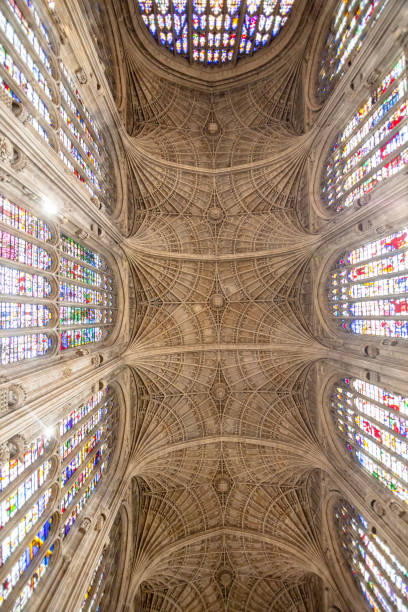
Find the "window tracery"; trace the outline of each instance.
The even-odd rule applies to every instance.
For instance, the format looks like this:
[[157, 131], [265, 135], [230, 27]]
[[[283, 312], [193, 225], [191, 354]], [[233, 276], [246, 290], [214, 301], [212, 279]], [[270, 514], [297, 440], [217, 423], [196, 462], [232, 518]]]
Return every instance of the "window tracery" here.
[[[58, 60], [47, 29], [53, 29], [50, 24], [45, 24], [36, 7], [37, 1], [20, 0], [5, 0], [0, 10], [0, 84], [14, 101], [23, 104], [29, 115], [29, 120], [37, 133], [50, 145], [56, 148], [62, 161], [88, 190], [91, 196], [100, 198], [110, 205], [108, 191], [110, 159], [102, 140], [101, 130], [85, 105], [79, 89], [63, 60]], [[52, 134], [56, 131], [57, 138]]]
[[247, 55], [251, 55], [259, 49], [269, 44], [285, 24], [292, 9], [294, 0], [250, 0], [244, 4], [241, 0], [193, 0], [190, 12], [187, 0], [138, 0], [143, 21], [157, 41], [175, 54], [184, 56], [194, 63], [213, 65], [233, 62]]
[[[0, 606], [8, 600], [9, 609], [22, 610], [33, 593], [51, 560], [57, 538], [65, 540], [82, 510], [102, 479], [105, 472], [115, 445], [118, 410], [116, 395], [112, 387], [108, 386], [64, 415], [55, 433], [48, 437], [41, 436], [32, 440], [22, 454], [14, 453], [7, 462], [0, 466]], [[62, 522], [57, 517], [55, 511], [58, 506], [62, 514]]]
[[369, 30], [375, 23], [389, 0], [339, 0], [321, 58], [318, 78], [317, 95], [321, 102], [325, 100], [343, 74], [346, 66], [355, 56], [361, 48]]
[[376, 186], [402, 170], [408, 163], [407, 140], [408, 136], [407, 117], [407, 105], [408, 93], [406, 56], [403, 52], [375, 89], [373, 93], [351, 117], [333, 144], [324, 172], [322, 188], [323, 199], [329, 207], [338, 212], [350, 207], [361, 198], [372, 191]]
[[105, 606], [107, 598], [112, 597], [109, 589], [107, 589], [107, 582], [112, 576], [116, 576], [118, 571], [121, 552], [122, 521], [119, 512], [109, 533], [109, 539], [97, 562], [81, 606], [80, 612], [90, 612], [94, 610], [104, 610], [109, 608]]
[[382, 484], [403, 501], [408, 504], [408, 446], [407, 442], [408, 420], [408, 397], [397, 394], [357, 378], [345, 378], [336, 385], [332, 393], [331, 404], [332, 413], [341, 436], [345, 443], [348, 450], [365, 471]]
[[386, 543], [376, 534], [369, 530], [367, 520], [347, 501], [341, 500], [335, 508], [334, 512], [344, 556], [356, 581], [370, 607], [379, 612], [397, 610], [401, 612], [407, 610], [408, 600], [408, 571]]
[[329, 301], [332, 313], [338, 320], [343, 330], [356, 334], [391, 337], [405, 339], [408, 335], [408, 227], [403, 227], [395, 232], [351, 250], [339, 259], [330, 279]]
[[[107, 264], [99, 254], [62, 233], [59, 248], [54, 245], [55, 239], [48, 224], [24, 208], [0, 195], [0, 263], [0, 318], [1, 322], [0, 359], [3, 365], [47, 355], [53, 347], [53, 333], [58, 332], [60, 351], [101, 341], [106, 338], [113, 323], [115, 309], [113, 279]], [[59, 258], [59, 270], [55, 270]], [[55, 295], [58, 286], [59, 298]], [[59, 321], [56, 313], [58, 308]]]

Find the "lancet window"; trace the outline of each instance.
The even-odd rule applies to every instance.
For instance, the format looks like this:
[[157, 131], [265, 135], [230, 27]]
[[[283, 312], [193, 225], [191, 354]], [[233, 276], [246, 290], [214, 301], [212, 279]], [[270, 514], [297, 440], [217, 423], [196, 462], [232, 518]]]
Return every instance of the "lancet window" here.
[[51, 24], [45, 24], [41, 15], [42, 4], [41, 0], [5, 0], [0, 7], [0, 84], [6, 91], [14, 102], [20, 103], [27, 110], [31, 124], [47, 143], [55, 148], [63, 162], [86, 187], [90, 194], [108, 202], [106, 179], [109, 173], [109, 161], [107, 152], [102, 141], [101, 130], [85, 105], [78, 87], [65, 64], [58, 59], [51, 44], [50, 33], [52, 28]]
[[175, 54], [179, 54], [188, 58], [193, 62], [212, 65], [234, 62], [239, 58], [250, 55], [269, 43], [279, 32], [287, 20], [295, 0], [250, 0], [245, 3], [240, 0], [193, 0], [190, 12], [186, 0], [139, 0], [141, 15], [145, 24], [157, 41]]
[[324, 172], [322, 190], [323, 198], [327, 205], [334, 210], [339, 212], [351, 206], [369, 193], [379, 184], [402, 170], [408, 163], [408, 145], [407, 106], [408, 92], [406, 56], [403, 52], [393, 64], [373, 93], [350, 118], [333, 145]]
[[340, 0], [337, 6], [331, 26], [325, 44], [320, 63], [317, 92], [318, 97], [323, 101], [333, 89], [335, 85], [344, 73], [346, 66], [355, 56], [362, 46], [368, 32], [376, 22], [388, 0]]
[[402, 338], [408, 338], [408, 226], [402, 228], [384, 237], [365, 244], [348, 252], [339, 259], [330, 279], [329, 300], [332, 312], [344, 330], [357, 334]]
[[331, 410], [340, 434], [348, 450], [365, 471], [403, 501], [408, 504], [408, 444], [407, 440], [408, 424], [408, 397], [404, 396], [357, 378], [352, 377], [341, 380], [333, 390], [331, 400]]
[[[105, 261], [98, 253], [74, 240], [65, 233], [61, 233], [59, 250], [55, 246], [55, 236], [46, 222], [0, 194], [0, 362], [4, 365], [50, 354], [56, 342], [56, 334], [59, 338], [59, 350], [64, 350], [102, 341], [106, 338], [113, 324], [115, 307], [112, 275]], [[59, 258], [59, 270], [55, 268]]]
[[100, 611], [109, 609], [108, 604], [112, 597], [112, 590], [114, 583], [112, 584], [113, 578], [117, 579], [117, 574], [120, 562], [122, 529], [122, 522], [119, 513], [115, 520], [109, 535], [109, 540], [98, 560], [83, 600], [80, 612], [90, 612], [96, 610]]
[[379, 612], [389, 612], [393, 611], [406, 612], [408, 605], [408, 574], [407, 570], [389, 546], [377, 535], [370, 530], [366, 519], [347, 501], [341, 499], [335, 508], [334, 513], [344, 556], [356, 582], [361, 590], [370, 607]]
[[[9, 445], [11, 458], [0, 466], [0, 607], [7, 600], [9, 609], [22, 610], [36, 588], [52, 559], [57, 538], [65, 540], [87, 503], [101, 481], [106, 470], [115, 445], [118, 411], [116, 396], [112, 388], [108, 386], [63, 415], [60, 423], [52, 434], [34, 439], [23, 449], [11, 439]], [[56, 513], [57, 507], [62, 515], [61, 521]]]

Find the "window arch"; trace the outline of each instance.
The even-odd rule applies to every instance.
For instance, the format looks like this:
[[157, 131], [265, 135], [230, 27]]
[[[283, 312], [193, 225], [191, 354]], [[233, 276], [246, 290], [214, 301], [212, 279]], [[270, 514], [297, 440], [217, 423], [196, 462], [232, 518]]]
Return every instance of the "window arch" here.
[[331, 25], [320, 60], [317, 89], [318, 98], [323, 102], [344, 73], [348, 63], [352, 60], [361, 48], [369, 30], [376, 22], [388, 0], [340, 0], [337, 5]]
[[[5, 365], [49, 354], [53, 349], [61, 351], [102, 341], [106, 338], [113, 325], [116, 307], [112, 274], [106, 262], [97, 252], [73, 239], [65, 232], [60, 233], [59, 247], [55, 246], [59, 235], [46, 222], [0, 194], [0, 319], [1, 323], [0, 342], [0, 362]], [[55, 346], [58, 333], [59, 349]]]
[[[112, 387], [108, 386], [64, 414], [54, 433], [48, 437], [40, 436], [34, 439], [24, 448], [24, 439], [17, 435], [8, 442], [10, 459], [0, 465], [0, 605], [7, 600], [10, 609], [22, 610], [36, 588], [51, 561], [58, 537], [64, 542], [89, 499], [99, 485], [107, 468], [116, 440], [118, 413], [118, 398]], [[62, 519], [55, 513], [58, 508], [61, 512]]]
[[146, 26], [157, 41], [174, 53], [186, 57], [192, 62], [200, 63], [214, 66], [218, 64], [231, 63], [246, 55], [250, 55], [269, 43], [279, 32], [287, 20], [295, 0], [250, 0], [245, 4], [238, 0], [194, 0], [190, 4], [185, 0], [152, 0], [139, 0], [139, 6], [142, 18]]
[[402, 53], [383, 77], [380, 83], [373, 93], [350, 118], [332, 146], [322, 177], [322, 196], [327, 206], [338, 212], [350, 207], [373, 190], [378, 184], [402, 170], [408, 164], [408, 141], [407, 110], [408, 90], [406, 54]]
[[390, 548], [378, 535], [369, 530], [367, 520], [349, 503], [345, 500], [340, 500], [333, 510], [344, 557], [354, 578], [370, 607], [379, 612], [390, 612], [394, 610], [403, 612], [407, 609], [408, 599], [408, 574], [407, 570]]
[[101, 129], [84, 103], [80, 89], [62, 60], [58, 58], [58, 51], [55, 42], [58, 38], [50, 23], [45, 24], [42, 15], [42, 9], [38, 0], [22, 0], [18, 3], [14, 0], [5, 0], [0, 7], [0, 87], [7, 92], [12, 102], [22, 105], [28, 113], [30, 123], [43, 140], [57, 151], [61, 160], [88, 190], [91, 196], [100, 198], [110, 209], [111, 201], [109, 190], [112, 181], [111, 162], [103, 141]]
[[341, 437], [350, 453], [366, 472], [386, 487], [404, 502], [408, 504], [408, 397], [397, 394], [357, 378], [343, 378], [333, 389], [331, 399], [331, 411]]
[[329, 302], [331, 311], [343, 330], [356, 334], [404, 339], [408, 337], [408, 227], [403, 226], [395, 232], [355, 248], [340, 257], [335, 268], [330, 277], [329, 290]]

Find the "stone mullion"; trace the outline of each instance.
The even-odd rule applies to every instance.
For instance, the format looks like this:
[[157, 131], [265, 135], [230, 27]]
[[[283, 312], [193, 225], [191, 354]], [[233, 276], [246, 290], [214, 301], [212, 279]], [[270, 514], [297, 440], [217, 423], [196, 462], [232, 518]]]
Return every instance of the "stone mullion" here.
[[[47, 552], [53, 544], [55, 546], [57, 535], [58, 523], [57, 514], [52, 515], [52, 514], [47, 517], [47, 521], [53, 516], [53, 524], [46, 540], [41, 547], [37, 554], [32, 560], [27, 568], [19, 578], [8, 598], [5, 601], [3, 605], [4, 609], [4, 612], [12, 612], [16, 600], [25, 584], [33, 574], [36, 569], [41, 563]], [[39, 525], [44, 525], [46, 521], [41, 521]], [[50, 566], [49, 571], [53, 570]]]
[[77, 469], [80, 469], [83, 463], [87, 461], [91, 456], [94, 450], [102, 444], [107, 436], [105, 420], [101, 419], [76, 447], [73, 448], [70, 452], [61, 462], [61, 470], [64, 470], [79, 453], [83, 450], [86, 445], [97, 432], [98, 429], [103, 429], [101, 436], [101, 440], [95, 445], [91, 452], [86, 455], [83, 461]]
[[[29, 113], [36, 119], [51, 138], [50, 142], [52, 142], [52, 130], [57, 127], [58, 119], [59, 114], [55, 105], [55, 102], [40, 85], [36, 77], [26, 64], [23, 59], [17, 51], [11, 41], [7, 38], [2, 30], [0, 30], [0, 41], [11, 56], [20, 70], [24, 74], [27, 81], [33, 88], [39, 97], [43, 102], [47, 108], [50, 117], [51, 127], [47, 120], [35, 106], [21, 86], [14, 79], [10, 73], [0, 66], [0, 73], [4, 76], [6, 81], [12, 83], [11, 88], [17, 93], [21, 100], [25, 100], [24, 106]], [[48, 84], [47, 78], [41, 73], [46, 83]], [[42, 137], [35, 130], [38, 137]], [[51, 91], [52, 96], [52, 87], [50, 87]]]
[[[55, 475], [54, 477], [46, 480], [24, 504], [10, 519], [1, 530], [1, 536], [3, 540], [14, 529], [16, 524], [25, 516], [30, 509], [49, 488], [51, 491], [50, 498], [48, 502], [44, 513], [39, 519], [47, 514], [47, 506], [53, 506], [53, 496], [52, 489], [55, 482]], [[37, 520], [35, 524], [36, 526], [41, 525], [41, 520]], [[8, 559], [11, 559], [15, 551], [13, 551]]]
[[[106, 395], [96, 406], [83, 417], [79, 420], [77, 424], [75, 425], [61, 436], [60, 443], [62, 444], [74, 434], [81, 429], [85, 422], [86, 423], [102, 408], [104, 408], [104, 405], [107, 400]], [[102, 423], [103, 423], [103, 419], [106, 413], [101, 417], [101, 420], [95, 425], [93, 429]]]
[[[80, 473], [82, 468], [85, 469], [87, 464], [89, 464], [94, 458], [97, 453], [101, 448], [106, 438], [102, 438], [98, 444], [93, 448], [91, 453], [87, 455], [69, 479], [63, 486], [61, 494], [61, 501], [65, 495], [67, 491], [74, 483]], [[81, 498], [81, 490], [85, 491], [87, 485], [100, 467], [98, 463], [97, 465], [92, 467], [89, 474], [83, 482], [81, 486], [75, 494], [69, 504], [66, 508], [65, 512], [72, 507], [76, 499]]]
[[[40, 520], [32, 526], [29, 532], [25, 535], [23, 539], [13, 551], [4, 564], [0, 569], [0, 581], [3, 583], [12, 566], [21, 555], [30, 543], [35, 535], [48, 520], [52, 517], [53, 513], [51, 508], [47, 508], [49, 509], [42, 515]], [[17, 587], [13, 587], [13, 590]]]
[[105, 567], [102, 559], [100, 566], [97, 570], [90, 589], [88, 595], [88, 597], [83, 608], [83, 612], [88, 612], [91, 603], [94, 596], [98, 594], [99, 590], [99, 583]]
[[[92, 136], [94, 141], [98, 144], [98, 147], [104, 148], [103, 141], [101, 142], [92, 125], [86, 114], [85, 109], [80, 103], [75, 94], [72, 90], [68, 78], [65, 74], [63, 70], [61, 70], [61, 80], [64, 85], [68, 95], [73, 105], [79, 112], [83, 118], [86, 124], [88, 129]], [[79, 125], [79, 131], [83, 133], [84, 138], [88, 138], [85, 133], [81, 125], [77, 119], [75, 113], [70, 108], [62, 95], [61, 98], [61, 104], [65, 103], [69, 109], [68, 115], [69, 114], [72, 121], [71, 114]], [[87, 106], [84, 104], [85, 108]]]
[[[388, 581], [392, 584], [393, 590], [395, 590], [401, 599], [404, 600], [405, 596], [401, 591], [397, 585], [382, 567], [378, 561], [372, 553], [367, 548], [366, 553], [370, 558], [380, 572], [380, 573], [384, 575]], [[388, 594], [378, 580], [375, 574], [371, 569], [367, 567], [367, 571], [368, 570], [372, 578], [375, 582], [380, 591], [388, 603], [392, 603]], [[364, 565], [364, 559], [361, 554], [360, 550], [358, 550], [358, 555]], [[365, 580], [361, 574], [362, 578], [367, 586], [368, 586]], [[393, 562], [389, 560], [391, 567]], [[388, 556], [383, 553], [385, 557]], [[375, 545], [375, 539], [374, 542]]]
[[237, 27], [236, 32], [236, 38], [233, 56], [231, 60], [231, 66], [236, 65], [239, 55], [239, 50], [241, 39], [242, 34], [242, 30], [247, 9], [247, 0], [242, 0], [240, 9], [240, 13]]
[[[64, 121], [61, 112], [60, 108], [63, 107], [65, 111], [81, 136], [87, 142], [89, 147], [97, 158], [101, 166], [101, 170], [97, 170], [96, 173], [100, 174], [100, 180], [103, 180], [102, 170], [105, 170], [105, 161], [96, 149], [89, 139], [78, 119], [67, 103], [61, 92], [61, 98], [60, 107], [58, 110], [61, 120], [62, 125], [70, 140], [76, 145], [80, 147], [86, 159], [87, 155], [80, 144], [75, 138]], [[74, 100], [71, 94], [71, 90], [66, 80], [63, 84], [69, 96], [73, 102], [74, 106], [80, 107], [79, 102]], [[95, 130], [90, 130], [93, 138], [97, 143], [99, 147], [103, 147], [94, 131]], [[82, 115], [85, 121], [87, 118], [84, 111]], [[87, 121], [87, 126], [89, 130], [89, 122]]]
[[[42, 68], [41, 72], [48, 85], [51, 90], [56, 87], [55, 80], [52, 74], [52, 67], [50, 61], [50, 69], [46, 66], [32, 43], [29, 39], [27, 34], [22, 31], [23, 27], [20, 23], [12, 10], [8, 5], [7, 0], [1, 9], [6, 12], [7, 19], [10, 21], [18, 35], [24, 47], [28, 48], [37, 65]], [[44, 46], [41, 41], [41, 36], [39, 36], [39, 30], [36, 23], [30, 20], [29, 25], [33, 31], [42, 49], [49, 59], [52, 53], [48, 43]]]

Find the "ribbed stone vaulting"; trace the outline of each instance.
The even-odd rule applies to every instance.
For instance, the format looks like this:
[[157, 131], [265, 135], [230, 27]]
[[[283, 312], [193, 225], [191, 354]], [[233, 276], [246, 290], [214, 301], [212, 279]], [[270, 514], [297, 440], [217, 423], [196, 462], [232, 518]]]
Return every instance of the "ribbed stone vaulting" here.
[[318, 610], [325, 561], [320, 536], [319, 503], [320, 469], [327, 465], [316, 431], [315, 417], [306, 404], [304, 390], [311, 364], [326, 351], [312, 336], [302, 309], [301, 292], [311, 255], [319, 239], [303, 230], [298, 213], [302, 205], [305, 164], [313, 139], [302, 129], [300, 96], [302, 88], [299, 58], [309, 38], [306, 28], [290, 62], [278, 62], [273, 79], [215, 93], [196, 90], [164, 78], [154, 80], [132, 55], [132, 31], [123, 27], [120, 32], [121, 62], [115, 78], [115, 96], [121, 92], [120, 107], [126, 132], [123, 138], [130, 183], [129, 235], [123, 245], [131, 263], [137, 303], [131, 343], [124, 357], [134, 373], [138, 396], [131, 472], [136, 500], [135, 537], [128, 602], [147, 612], [182, 610], [192, 612], [288, 610]]

